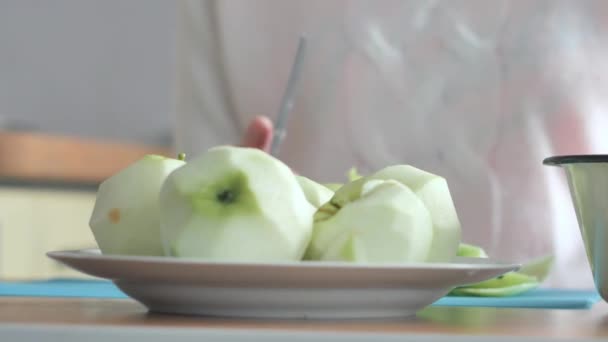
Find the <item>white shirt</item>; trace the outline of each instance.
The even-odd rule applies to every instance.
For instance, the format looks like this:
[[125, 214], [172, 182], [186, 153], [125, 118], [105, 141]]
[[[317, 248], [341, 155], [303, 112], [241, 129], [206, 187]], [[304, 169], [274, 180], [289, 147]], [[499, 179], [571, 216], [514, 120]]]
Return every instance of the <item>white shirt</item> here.
[[446, 177], [462, 223], [464, 242], [482, 245], [493, 258], [519, 262], [550, 253], [556, 256], [555, 270], [544, 285], [564, 287], [593, 287], [592, 278], [562, 170], [541, 165], [544, 158], [554, 154], [607, 152], [608, 148], [608, 120], [605, 112], [608, 64], [601, 39], [607, 30], [602, 19], [608, 12], [608, 3], [601, 1], [439, 1], [224, 1], [180, 2], [175, 124], [178, 150], [195, 155], [214, 145], [237, 143], [249, 120], [260, 113], [275, 118], [300, 33], [307, 34], [309, 41], [306, 63], [280, 158], [302, 174], [322, 182], [339, 182], [353, 165], [365, 174], [392, 164], [409, 164]]

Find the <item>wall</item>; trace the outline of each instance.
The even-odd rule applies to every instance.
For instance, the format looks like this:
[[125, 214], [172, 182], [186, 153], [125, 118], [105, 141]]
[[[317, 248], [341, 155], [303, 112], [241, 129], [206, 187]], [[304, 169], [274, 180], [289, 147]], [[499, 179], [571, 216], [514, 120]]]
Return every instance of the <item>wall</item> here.
[[46, 1], [24, 0], [0, 0], [0, 120], [0, 124], [14, 125], [16, 120], [27, 126], [52, 133], [158, 144], [167, 143], [170, 132], [171, 88], [174, 55], [175, 5], [174, 1], [152, 0], [62, 0]]

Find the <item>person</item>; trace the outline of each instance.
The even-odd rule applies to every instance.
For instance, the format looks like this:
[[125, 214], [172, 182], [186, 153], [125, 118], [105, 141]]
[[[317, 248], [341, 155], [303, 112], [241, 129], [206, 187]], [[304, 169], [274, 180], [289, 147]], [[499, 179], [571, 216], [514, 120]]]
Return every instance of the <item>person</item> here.
[[526, 1], [507, 0], [417, 1], [209, 1], [180, 1], [178, 28], [175, 126], [176, 148], [193, 156], [215, 145], [236, 143], [268, 150], [272, 137], [272, 122], [280, 101], [300, 34], [306, 34], [309, 42], [303, 73], [279, 157], [297, 172], [320, 182], [343, 182], [346, 170], [354, 166], [365, 174], [391, 164], [409, 164], [447, 178], [463, 229], [463, 241], [483, 246], [493, 259], [522, 262], [551, 253], [555, 258], [555, 266], [544, 286], [571, 287], [593, 287], [592, 277], [566, 184], [560, 170], [542, 166], [542, 160], [550, 155], [607, 151], [608, 147], [606, 104], [604, 73], [608, 66], [605, 51], [607, 1], [546, 0]]

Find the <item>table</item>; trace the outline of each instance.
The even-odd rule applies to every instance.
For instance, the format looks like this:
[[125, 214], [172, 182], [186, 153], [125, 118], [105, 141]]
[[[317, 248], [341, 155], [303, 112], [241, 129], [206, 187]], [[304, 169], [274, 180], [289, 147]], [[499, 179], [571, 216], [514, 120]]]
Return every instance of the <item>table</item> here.
[[[218, 331], [216, 330], [253, 333], [269, 331], [295, 333], [322, 333], [327, 334], [344, 333], [352, 335], [398, 337], [417, 336], [416, 341], [422, 336], [448, 336], [453, 342], [455, 337], [466, 337], [466, 341], [472, 341], [472, 336], [487, 339], [488, 336], [523, 339], [528, 338], [567, 338], [578, 339], [593, 338], [608, 339], [608, 304], [602, 301], [589, 310], [560, 310], [430, 307], [420, 312], [417, 317], [396, 320], [350, 321], [310, 321], [226, 319], [148, 313], [144, 307], [132, 300], [70, 299], [56, 298], [15, 298], [5, 297], [0, 299], [0, 322], [5, 328], [15, 324], [19, 325], [27, 324], [28, 329], [38, 326], [45, 328], [61, 327], [65, 332], [76, 331], [78, 327], [86, 327], [98, 331], [148, 327], [137, 331], [162, 328], [193, 332]], [[3, 331], [12, 331], [0, 329], [0, 341]]]

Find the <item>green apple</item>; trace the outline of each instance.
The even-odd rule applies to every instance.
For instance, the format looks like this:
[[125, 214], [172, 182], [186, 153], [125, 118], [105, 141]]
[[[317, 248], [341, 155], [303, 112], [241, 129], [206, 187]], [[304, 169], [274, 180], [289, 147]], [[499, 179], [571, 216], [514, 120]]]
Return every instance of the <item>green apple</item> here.
[[308, 201], [316, 208], [318, 208], [330, 200], [334, 193], [335, 192], [326, 187], [306, 177], [300, 175], [296, 175], [296, 178], [302, 189]]
[[165, 182], [160, 194], [161, 214], [161, 231], [166, 255], [170, 256], [213, 260], [255, 262], [272, 261], [296, 261], [301, 259], [311, 236], [313, 215], [316, 208], [309, 203], [296, 178], [288, 166], [270, 155], [258, 149], [229, 146], [219, 146], [210, 149], [170, 175]]
[[431, 216], [421, 200], [406, 186], [396, 181], [370, 180], [361, 178], [340, 188], [328, 203], [319, 208], [315, 215], [315, 221], [312, 238], [305, 258], [311, 260], [340, 261], [371, 263], [395, 263], [424, 261], [428, 256], [433, 236]]
[[445, 178], [436, 175], [416, 168], [408, 165], [393, 165], [380, 170], [369, 177], [369, 179], [396, 180], [414, 191], [429, 211], [432, 219], [434, 235], [430, 253], [427, 261], [434, 262], [445, 262], [450, 261], [456, 256], [461, 237], [461, 225]]
[[163, 249], [160, 237], [159, 201], [159, 195], [161, 187], [166, 178], [171, 172], [185, 164], [183, 160], [174, 159], [156, 155], [147, 155], [104, 181], [99, 186], [89, 225], [100, 249], [103, 254], [146, 255], [163, 256]]

